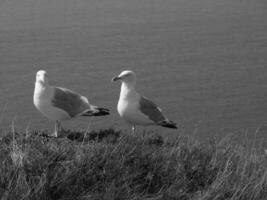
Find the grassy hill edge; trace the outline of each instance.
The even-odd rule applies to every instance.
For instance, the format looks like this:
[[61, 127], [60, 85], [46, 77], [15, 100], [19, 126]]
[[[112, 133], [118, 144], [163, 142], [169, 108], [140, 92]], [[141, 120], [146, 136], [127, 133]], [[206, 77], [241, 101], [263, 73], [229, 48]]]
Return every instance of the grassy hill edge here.
[[267, 196], [267, 155], [259, 152], [252, 148], [248, 148], [244, 145], [235, 145], [226, 141], [219, 143], [212, 139], [206, 142], [201, 143], [189, 136], [180, 136], [170, 139], [154, 134], [147, 134], [143, 137], [139, 135], [135, 136], [111, 129], [88, 133], [71, 131], [66, 137], [56, 139], [47, 137], [47, 133], [42, 131], [32, 131], [26, 132], [14, 131], [3, 133], [0, 139], [0, 200], [35, 199], [43, 200], [65, 199], [90, 200], [136, 200], [140, 199], [155, 200], [172, 200], [176, 199], [187, 200], [212, 200], [235, 199], [264, 200]]

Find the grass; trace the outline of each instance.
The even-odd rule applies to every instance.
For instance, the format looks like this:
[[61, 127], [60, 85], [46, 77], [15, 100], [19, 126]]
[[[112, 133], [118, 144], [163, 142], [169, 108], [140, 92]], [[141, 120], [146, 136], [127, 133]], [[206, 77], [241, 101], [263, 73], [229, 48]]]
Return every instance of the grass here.
[[267, 195], [267, 156], [252, 149], [247, 148], [243, 145], [234, 145], [227, 142], [218, 143], [211, 139], [203, 144], [198, 142], [188, 136], [178, 136], [174, 139], [163, 138], [162, 136], [150, 134], [143, 137], [131, 135], [110, 129], [89, 133], [85, 139], [83, 132], [69, 131], [67, 137], [55, 139], [44, 137], [48, 132], [38, 131], [12, 131], [4, 133], [0, 141], [0, 190], [1, 200], [35, 199], [42, 200], [58, 199], [87, 200], [165, 200], [203, 200], [246, 199], [265, 200]]

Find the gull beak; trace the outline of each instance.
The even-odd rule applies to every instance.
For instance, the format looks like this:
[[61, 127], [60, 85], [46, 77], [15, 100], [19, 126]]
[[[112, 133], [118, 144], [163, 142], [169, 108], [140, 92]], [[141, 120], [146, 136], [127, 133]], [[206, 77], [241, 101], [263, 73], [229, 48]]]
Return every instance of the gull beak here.
[[121, 80], [121, 77], [113, 77], [112, 80], [112, 82], [114, 82], [118, 80]]

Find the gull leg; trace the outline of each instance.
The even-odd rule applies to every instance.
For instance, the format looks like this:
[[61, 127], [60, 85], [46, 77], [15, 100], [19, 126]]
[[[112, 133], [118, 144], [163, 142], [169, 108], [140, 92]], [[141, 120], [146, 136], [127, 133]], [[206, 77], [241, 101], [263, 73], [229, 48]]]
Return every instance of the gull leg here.
[[57, 120], [56, 119], [55, 126], [54, 137], [58, 137], [59, 121]]
[[136, 125], [132, 125], [132, 134], [135, 134], [136, 127], [134, 126]]
[[58, 130], [60, 134], [62, 131], [61, 121], [58, 121]]

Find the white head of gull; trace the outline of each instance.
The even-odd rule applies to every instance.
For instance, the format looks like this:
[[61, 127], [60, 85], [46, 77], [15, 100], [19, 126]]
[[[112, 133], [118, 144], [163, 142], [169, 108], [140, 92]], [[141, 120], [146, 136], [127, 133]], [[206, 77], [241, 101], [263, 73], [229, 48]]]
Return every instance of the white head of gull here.
[[45, 116], [50, 119], [55, 121], [55, 129], [54, 136], [58, 138], [58, 134], [61, 130], [61, 121], [70, 119], [74, 118], [78, 116], [100, 116], [109, 114], [109, 110], [105, 108], [101, 108], [90, 104], [87, 98], [71, 90], [64, 88], [60, 87], [56, 87], [49, 85], [48, 76], [46, 71], [41, 70], [36, 73], [36, 79], [33, 100], [33, 102], [38, 111], [39, 111]]
[[136, 74], [132, 71], [127, 70], [122, 72], [116, 77], [112, 79], [113, 82], [118, 81], [122, 81], [119, 100], [117, 105], [117, 109], [119, 114], [126, 122], [132, 126], [132, 133], [135, 133], [135, 129], [136, 125], [148, 126], [149, 125], [158, 125], [164, 127], [176, 129], [177, 128], [176, 124], [165, 117], [162, 113], [161, 109], [154, 103], [146, 97], [142, 96], [137, 92], [135, 88], [136, 84]]

